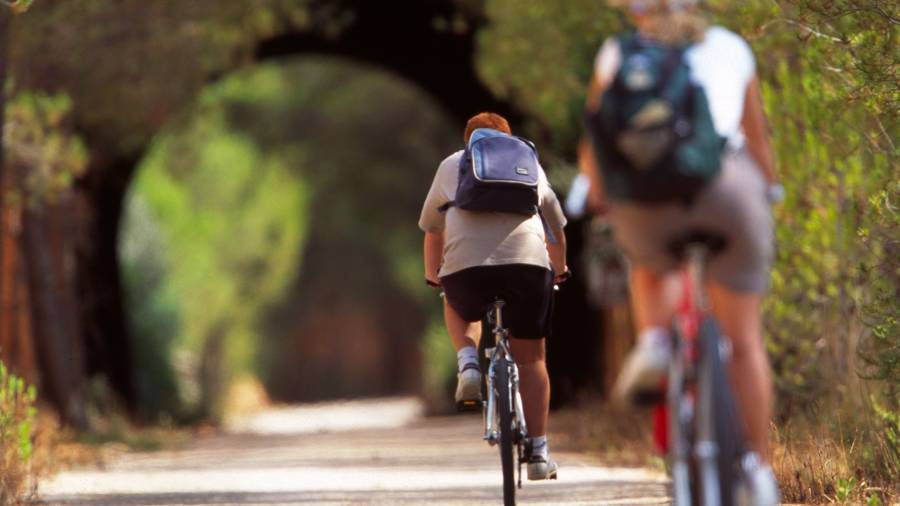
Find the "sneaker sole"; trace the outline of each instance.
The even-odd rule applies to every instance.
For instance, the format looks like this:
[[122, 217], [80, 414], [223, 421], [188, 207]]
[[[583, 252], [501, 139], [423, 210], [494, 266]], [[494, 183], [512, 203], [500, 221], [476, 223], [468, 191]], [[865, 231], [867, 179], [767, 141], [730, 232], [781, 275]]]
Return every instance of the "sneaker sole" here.
[[556, 469], [551, 472], [544, 473], [532, 472], [529, 470], [527, 477], [529, 481], [554, 480], [558, 479], [558, 469]]
[[662, 384], [665, 380], [667, 375], [664, 371], [659, 373], [646, 373], [633, 378], [620, 377], [613, 388], [612, 401], [619, 406], [626, 406], [630, 405], [640, 407], [646, 407], [655, 405], [664, 401], [665, 395], [662, 388]]
[[458, 412], [463, 412], [480, 411], [483, 406], [483, 401], [479, 400], [464, 400], [456, 402], [456, 407]]
[[465, 403], [476, 402], [479, 408], [482, 400], [480, 377], [478, 382], [472, 382], [468, 384], [464, 384], [460, 390], [459, 389], [456, 396], [456, 401], [458, 406]]

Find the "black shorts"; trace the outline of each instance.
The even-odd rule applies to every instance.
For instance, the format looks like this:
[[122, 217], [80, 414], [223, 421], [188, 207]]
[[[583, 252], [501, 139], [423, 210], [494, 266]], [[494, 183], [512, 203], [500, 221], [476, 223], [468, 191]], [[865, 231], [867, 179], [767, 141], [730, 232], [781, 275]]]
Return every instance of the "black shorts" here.
[[490, 306], [497, 296], [507, 302], [503, 309], [504, 324], [510, 331], [512, 337], [520, 339], [537, 339], [549, 337], [551, 329], [551, 317], [554, 291], [552, 271], [544, 267], [522, 264], [471, 267], [442, 277], [441, 282], [447, 302], [463, 319], [469, 322], [480, 321], [486, 314]]

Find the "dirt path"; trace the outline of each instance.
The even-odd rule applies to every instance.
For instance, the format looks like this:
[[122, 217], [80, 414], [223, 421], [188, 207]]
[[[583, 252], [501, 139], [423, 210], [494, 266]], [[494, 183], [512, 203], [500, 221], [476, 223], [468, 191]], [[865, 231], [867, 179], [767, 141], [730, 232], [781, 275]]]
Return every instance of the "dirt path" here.
[[[494, 505], [502, 503], [498, 452], [480, 440], [480, 415], [422, 419], [418, 402], [412, 399], [385, 399], [344, 403], [331, 403], [273, 410], [230, 423], [226, 434], [198, 440], [177, 451], [124, 455], [103, 469], [66, 472], [40, 484], [42, 504], [79, 505], [217, 505], [225, 504], [300, 505]], [[549, 482], [525, 482], [518, 493], [519, 505], [667, 504], [665, 477], [647, 470], [603, 467], [588, 456], [575, 453], [556, 453], [560, 466], [560, 480]]]

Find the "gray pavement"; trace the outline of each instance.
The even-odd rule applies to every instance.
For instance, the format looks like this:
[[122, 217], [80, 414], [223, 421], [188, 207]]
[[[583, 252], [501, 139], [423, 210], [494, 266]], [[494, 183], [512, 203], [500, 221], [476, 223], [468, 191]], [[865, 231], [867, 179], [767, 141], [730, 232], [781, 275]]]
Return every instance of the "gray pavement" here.
[[[195, 440], [178, 451], [125, 454], [108, 463], [104, 469], [71, 470], [42, 482], [39, 489], [42, 505], [368, 505], [502, 505], [500, 465], [497, 450], [480, 441], [481, 416], [422, 417], [418, 400], [407, 398], [327, 403], [270, 410], [227, 423], [225, 434]], [[615, 505], [668, 504], [665, 476], [649, 470], [603, 466], [586, 454], [555, 453], [560, 465], [559, 481], [525, 482], [518, 492], [518, 505]]]

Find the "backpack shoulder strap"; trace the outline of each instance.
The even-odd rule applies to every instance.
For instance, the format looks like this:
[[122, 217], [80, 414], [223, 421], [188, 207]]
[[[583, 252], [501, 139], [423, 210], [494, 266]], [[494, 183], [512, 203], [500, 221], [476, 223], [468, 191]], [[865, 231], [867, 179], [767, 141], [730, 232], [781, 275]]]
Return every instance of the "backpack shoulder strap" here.
[[[463, 151], [458, 163], [458, 169], [461, 173], [465, 168], [466, 161], [469, 154], [469, 148], [470, 147], [466, 146]], [[450, 200], [437, 208], [438, 212], [444, 213], [451, 207], [456, 205], [456, 200]]]
[[546, 236], [548, 240], [551, 244], [558, 244], [557, 239], [552, 229], [545, 218], [540, 206], [537, 206], [537, 213], [541, 220]]
[[657, 83], [657, 92], [661, 94], [670, 81], [679, 65], [684, 61], [684, 56], [688, 46], [679, 45], [681, 46], [670, 47], [667, 52], [664, 60], [662, 64], [659, 81]]

